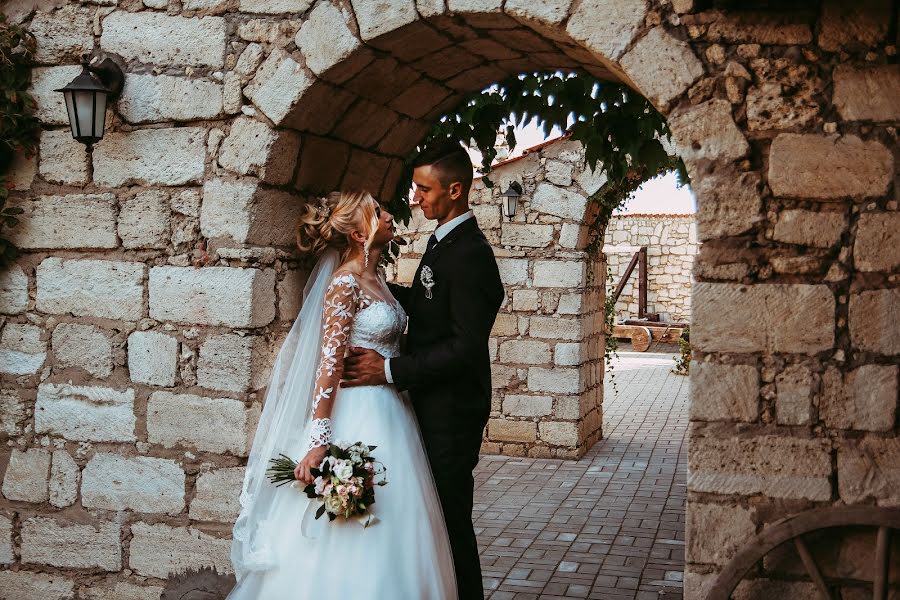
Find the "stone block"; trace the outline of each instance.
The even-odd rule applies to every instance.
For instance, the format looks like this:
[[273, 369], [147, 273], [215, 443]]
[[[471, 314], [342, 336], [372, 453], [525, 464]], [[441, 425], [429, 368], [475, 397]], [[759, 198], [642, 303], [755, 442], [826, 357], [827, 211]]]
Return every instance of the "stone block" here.
[[64, 568], [96, 568], [112, 572], [121, 571], [122, 561], [120, 534], [120, 525], [115, 522], [100, 522], [96, 524], [86, 524], [61, 522], [50, 518], [36, 517], [24, 521], [22, 526], [21, 559], [23, 564], [33, 564], [46, 565]]
[[497, 263], [502, 283], [506, 286], [520, 285], [525, 284], [528, 278], [528, 259], [502, 258], [497, 258]]
[[539, 423], [539, 431], [540, 439], [543, 443], [554, 446], [564, 446], [570, 448], [578, 448], [581, 442], [579, 428], [577, 422], [565, 422], [543, 421]]
[[353, 17], [352, 13], [345, 8], [336, 6], [330, 3], [319, 3], [312, 11], [296, 35], [295, 42], [305, 59], [308, 67], [317, 75], [321, 75], [333, 67], [342, 63], [361, 47], [362, 43], [353, 33], [350, 27]]
[[127, 123], [137, 123], [179, 122], [221, 118], [223, 112], [223, 85], [203, 79], [191, 79], [176, 76], [129, 73], [117, 105], [120, 114]]
[[198, 268], [161, 266], [151, 268], [149, 282], [150, 318], [189, 324], [238, 327], [261, 327], [271, 322], [275, 317], [274, 295], [275, 273], [270, 269], [262, 270], [250, 268], [215, 267]]
[[111, 453], [97, 452], [83, 470], [81, 490], [82, 504], [85, 508], [90, 508], [114, 511], [130, 510], [143, 513], [163, 513], [174, 515], [181, 513], [185, 506], [185, 473], [176, 461], [145, 456], [127, 457]]
[[773, 237], [776, 241], [807, 246], [823, 248], [829, 248], [839, 243], [843, 234], [848, 228], [848, 219], [846, 213], [832, 211], [820, 212], [798, 209], [788, 209], [780, 212], [774, 230]]
[[128, 336], [128, 367], [131, 381], [144, 384], [170, 387], [175, 385], [178, 359], [178, 340], [170, 335], [154, 331], [135, 331]]
[[835, 298], [826, 285], [784, 284], [759, 284], [748, 286], [738, 284], [697, 282], [693, 287], [693, 320], [695, 324], [691, 333], [693, 346], [704, 352], [756, 352], [762, 350], [813, 355], [833, 347], [834, 340]]
[[898, 383], [898, 366], [864, 365], [844, 374], [834, 368], [828, 368], [823, 377], [823, 395], [819, 402], [819, 416], [825, 425], [832, 428], [874, 431], [888, 431], [893, 429], [896, 420]]
[[538, 310], [539, 306], [539, 294], [537, 290], [515, 290], [512, 295], [512, 307], [514, 311], [520, 311], [533, 312]]
[[543, 248], [549, 245], [553, 242], [553, 225], [505, 223], [501, 226], [501, 242], [503, 246], [521, 246], [533, 248]]
[[37, 448], [33, 448], [23, 451], [13, 448], [2, 483], [2, 492], [4, 497], [9, 500], [36, 503], [42, 503], [49, 501], [49, 490], [48, 485], [51, 460], [51, 455], [49, 451]]
[[22, 424], [26, 416], [26, 410], [25, 401], [17, 390], [9, 389], [0, 390], [0, 435], [5, 435], [11, 437], [21, 435], [22, 431]]
[[280, 320], [285, 321], [293, 321], [298, 315], [300, 310], [303, 290], [307, 281], [309, 273], [304, 270], [290, 270], [285, 275], [284, 279], [277, 284], [278, 298], [278, 315]]
[[295, 223], [305, 205], [296, 195], [279, 190], [260, 187], [256, 182], [248, 180], [233, 182], [220, 179], [213, 179], [205, 183], [203, 189], [203, 202], [200, 215], [200, 227], [203, 235], [210, 238], [227, 236], [240, 243], [258, 245], [293, 246], [295, 233], [292, 227], [285, 227], [284, 223]]
[[232, 524], [237, 517], [240, 510], [239, 496], [241, 492], [245, 469], [241, 466], [231, 468], [223, 468], [200, 474], [197, 479], [195, 496], [190, 504], [189, 515], [191, 519], [203, 521], [214, 521]]
[[75, 600], [74, 588], [76, 583], [71, 579], [58, 574], [47, 574], [22, 571], [0, 570], [0, 600], [21, 600], [25, 599], [32, 600]]
[[30, 324], [8, 323], [0, 333], [0, 373], [10, 375], [28, 375], [37, 373], [46, 361], [46, 341], [41, 341], [40, 337], [42, 332], [41, 328]]
[[502, 411], [504, 415], [516, 417], [537, 417], [546, 416], [551, 415], [553, 398], [550, 396], [538, 396], [509, 394], [504, 397], [502, 405]]
[[583, 225], [574, 223], [563, 223], [561, 226], [558, 243], [561, 248], [574, 249], [583, 249], [582, 241], [584, 238], [583, 234], [586, 229]]
[[[748, 130], [753, 131], [770, 131], [799, 130], [814, 123], [820, 112], [819, 97], [824, 93], [826, 84], [812, 65], [799, 64], [794, 60], [787, 58], [757, 58], [750, 62], [755, 85], [747, 90], [746, 97]], [[742, 71], [737, 77], [745, 77], [750, 80], [749, 73]]]
[[540, 183], [535, 191], [531, 199], [530, 211], [543, 213], [568, 219], [581, 221], [585, 216], [587, 205], [587, 199], [579, 193], [566, 189], [559, 188], [547, 183]]
[[750, 495], [761, 494], [774, 498], [826, 501], [831, 499], [831, 442], [827, 439], [810, 439], [756, 435], [752, 437], [733, 437], [721, 438], [701, 436], [692, 431], [690, 435], [690, 451], [688, 461], [688, 489], [695, 492]]
[[12, 520], [4, 515], [0, 515], [0, 565], [7, 565], [12, 564], [15, 560], [13, 549], [13, 525]]
[[542, 339], [556, 339], [572, 341], [579, 341], [585, 336], [581, 320], [577, 319], [561, 319], [557, 317], [544, 317], [534, 316], [530, 318], [529, 333], [532, 337]]
[[900, 211], [877, 213], [864, 213], [860, 215], [854, 249], [854, 259], [857, 267], [863, 271], [878, 271], [895, 272], [900, 266], [900, 224]]
[[256, 73], [255, 77], [244, 90], [244, 95], [267, 117], [277, 126], [282, 124], [312, 84], [313, 80], [299, 64], [288, 54], [279, 48], [275, 48]]
[[35, 117], [44, 125], [63, 125], [68, 126], [69, 122], [63, 95], [55, 90], [65, 86], [83, 70], [80, 66], [55, 66], [51, 67], [37, 67], [33, 69], [32, 74], [31, 85], [28, 90], [37, 105], [34, 112]]
[[690, 419], [702, 421], [734, 421], [753, 422], [757, 420], [759, 413], [759, 376], [755, 367], [747, 365], [730, 365], [696, 361], [691, 364], [690, 372], [692, 393], [692, 400], [690, 404]]
[[71, 313], [77, 316], [91, 316], [110, 319], [137, 320], [144, 316], [143, 285], [144, 263], [85, 259], [65, 259], [54, 257], [47, 257], [36, 268], [37, 290], [36, 309], [51, 314]]
[[841, 200], [847, 197], [860, 198], [881, 196], [887, 193], [893, 174], [893, 158], [889, 150], [878, 141], [864, 141], [853, 135], [838, 137], [827, 137], [810, 134], [783, 133], [778, 135], [771, 144], [769, 160], [768, 182], [775, 196], [789, 198], [806, 198], [822, 200]]
[[490, 419], [488, 425], [488, 439], [493, 441], [510, 442], [521, 442], [528, 443], [536, 441], [537, 437], [536, 423], [529, 421], [513, 421], [502, 419]]
[[242, 402], [228, 398], [210, 398], [189, 394], [176, 394], [160, 391], [152, 393], [148, 402], [147, 415], [148, 440], [152, 443], [160, 444], [168, 448], [179, 447], [190, 447], [204, 452], [229, 453], [240, 456], [246, 456], [259, 414], [258, 407], [247, 409]]
[[292, 15], [304, 13], [314, 2], [314, 0], [240, 0], [239, 11], [245, 13], [284, 14]]
[[188, 527], [173, 527], [163, 524], [151, 525], [139, 522], [132, 525], [131, 530], [133, 536], [130, 546], [129, 567], [140, 575], [165, 579], [171, 575], [207, 567], [226, 574], [233, 572], [229, 556], [231, 540], [227, 538], [217, 538]]
[[115, 581], [106, 586], [102, 586], [96, 585], [89, 588], [84, 588], [81, 592], [86, 600], [160, 600], [164, 588], [157, 586], [142, 586], [120, 581]]
[[539, 365], [551, 362], [551, 354], [549, 345], [544, 342], [525, 340], [511, 340], [502, 343], [499, 347], [499, 359], [501, 363], [514, 364]]
[[167, 194], [159, 190], [152, 190], [139, 193], [135, 196], [124, 201], [119, 214], [118, 231], [124, 247], [130, 249], [147, 248], [166, 249], [169, 239], [169, 226], [170, 214]]
[[850, 294], [849, 323], [851, 340], [854, 347], [860, 350], [888, 355], [900, 355], [900, 339], [891, 328], [885, 324], [897, 323], [900, 318], [900, 289], [893, 289], [863, 291]]
[[812, 32], [808, 21], [803, 13], [786, 11], [781, 14], [758, 10], [746, 10], [733, 13], [726, 11], [715, 13], [716, 19], [709, 24], [706, 36], [710, 41], [770, 45], [804, 45], [812, 42]]
[[726, 564], [744, 544], [746, 540], [754, 536], [757, 530], [753, 520], [753, 511], [739, 506], [693, 503], [689, 506], [687, 511], [686, 540], [687, 560], [696, 563]]
[[49, 486], [49, 500], [52, 505], [58, 508], [62, 508], [73, 505], [77, 497], [80, 472], [79, 468], [70, 454], [64, 450], [57, 450], [53, 452], [50, 471]]
[[106, 387], [96, 386], [75, 386], [67, 384], [41, 383], [38, 388], [35, 410], [35, 432], [59, 435], [69, 440], [84, 441], [115, 441], [130, 442], [135, 441], [134, 431], [136, 423], [134, 408], [134, 389], [128, 389], [121, 391]]
[[697, 235], [701, 241], [743, 234], [751, 230], [762, 218], [762, 203], [759, 190], [759, 176], [754, 173], [733, 173], [721, 175], [706, 175], [701, 178], [697, 190]]
[[23, 208], [25, 212], [20, 216], [21, 224], [10, 231], [9, 239], [21, 249], [77, 249], [114, 248], [118, 246], [116, 235], [115, 195], [110, 193], [102, 194], [77, 194], [62, 196], [39, 196], [32, 200], [24, 200], [11, 204]]
[[519, 331], [518, 326], [518, 318], [516, 315], [500, 313], [496, 318], [491, 333], [492, 336], [497, 336], [501, 337], [517, 335]]
[[291, 181], [300, 150], [300, 136], [289, 130], [274, 130], [261, 121], [251, 118], [241, 117], [233, 123], [229, 136], [223, 141], [219, 152], [218, 161], [221, 166], [240, 175], [255, 175], [265, 182], [277, 185], [285, 184]]
[[579, 369], [569, 368], [552, 368], [530, 367], [528, 371], [527, 385], [529, 391], [538, 392], [552, 392], [558, 394], [577, 394], [583, 391], [584, 383], [582, 375]]
[[5, 314], [10, 315], [23, 313], [27, 310], [29, 298], [28, 289], [28, 277], [19, 265], [13, 264], [8, 265], [0, 274], [0, 314]]
[[554, 364], [558, 366], [580, 366], [584, 361], [583, 353], [585, 349], [581, 343], [557, 343], [554, 349]]
[[43, 131], [40, 138], [39, 153], [40, 158], [39, 169], [40, 176], [47, 182], [68, 185], [85, 185], [88, 181], [88, 157], [85, 146], [72, 137], [70, 130], [53, 130]]
[[110, 375], [113, 369], [112, 344], [109, 338], [99, 329], [93, 326], [75, 323], [61, 323], [53, 329], [51, 344], [56, 368], [78, 367], [85, 370], [94, 376], [102, 378]]
[[93, 154], [94, 181], [99, 185], [109, 187], [118, 187], [130, 185], [155, 185], [174, 186], [200, 182], [204, 175], [206, 151], [206, 128], [178, 127], [171, 128], [135, 130], [130, 132], [110, 132], [94, 147]]
[[732, 162], [747, 155], [750, 147], [743, 134], [734, 121], [730, 102], [723, 99], [713, 99], [700, 104], [687, 106], [682, 110], [675, 111], [669, 119], [669, 123], [678, 154], [686, 161], [715, 160]]
[[548, 261], [538, 260], [534, 264], [533, 286], [539, 288], [580, 288], [585, 286], [585, 275], [586, 266], [585, 261], [579, 260], [572, 261], [546, 260]]
[[776, 420], [779, 425], [808, 425], [811, 418], [811, 399], [813, 388], [813, 377], [809, 368], [803, 365], [790, 365], [776, 375]]
[[[209, 16], [198, 18], [188, 18], [147, 11], [141, 12], [115, 11], [103, 19], [100, 46], [103, 50], [115, 53], [127, 60], [137, 60], [143, 63], [165, 66], [188, 66], [221, 69], [225, 67], [226, 39], [226, 20], [221, 17]], [[194, 40], [201, 43], [184, 43], [188, 40]]]
[[900, 66], [895, 65], [874, 65], [863, 67], [856, 67], [848, 65], [839, 65], [835, 67], [833, 75], [834, 81], [833, 104], [843, 120], [854, 121], [858, 120], [888, 122], [900, 121]]
[[54, 64], [78, 61], [82, 53], [89, 52], [93, 47], [93, 25], [96, 9], [69, 4], [63, 6], [58, 10], [50, 12], [38, 11], [31, 22], [29, 29], [34, 35], [36, 42], [36, 51], [33, 58], [39, 63]]
[[685, 92], [704, 72], [703, 66], [688, 44], [670, 35], [660, 25], [652, 29], [623, 56], [620, 62], [621, 67], [640, 92], [650, 100], [656, 107], [664, 110], [676, 98]]
[[[645, 3], [626, 0], [618, 0], [611, 2], [604, 2], [600, 0], [588, 0], [577, 5], [567, 22], [566, 31], [572, 39], [583, 44], [606, 59], [612, 61], [620, 57], [637, 32], [644, 19], [647, 8]], [[601, 20], [596, 17], [600, 14], [604, 15]]]
[[418, 17], [414, 0], [351, 0], [362, 40], [367, 41], [391, 32], [415, 21]]
[[840, 0], [826, 0], [822, 6], [817, 42], [822, 49], [833, 52], [838, 51], [845, 47], [852, 49], [865, 48], [877, 45], [887, 35], [892, 13], [890, 0], [864, 0], [849, 4]]
[[879, 438], [867, 437], [860, 440], [845, 440], [838, 448], [837, 457], [838, 489], [841, 500], [848, 504], [859, 504], [873, 498], [879, 506], [900, 507], [900, 441], [896, 438]]
[[254, 369], [254, 356], [260, 352], [257, 346], [258, 338], [254, 336], [243, 336], [232, 334], [222, 334], [208, 337], [200, 347], [197, 371], [198, 384], [203, 387], [223, 391], [243, 392], [249, 389]]

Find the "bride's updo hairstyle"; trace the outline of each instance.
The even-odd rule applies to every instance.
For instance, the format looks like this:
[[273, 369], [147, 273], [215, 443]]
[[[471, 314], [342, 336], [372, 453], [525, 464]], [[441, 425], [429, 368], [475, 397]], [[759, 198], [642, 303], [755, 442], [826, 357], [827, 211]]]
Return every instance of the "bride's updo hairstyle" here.
[[357, 230], [367, 237], [366, 248], [370, 245], [378, 227], [378, 218], [376, 212], [377, 201], [367, 192], [357, 191], [348, 192], [331, 192], [320, 200], [312, 200], [305, 207], [298, 224], [296, 240], [298, 248], [303, 252], [311, 252], [318, 258], [327, 248], [335, 248], [341, 255], [341, 259], [345, 259], [351, 247], [350, 233]]

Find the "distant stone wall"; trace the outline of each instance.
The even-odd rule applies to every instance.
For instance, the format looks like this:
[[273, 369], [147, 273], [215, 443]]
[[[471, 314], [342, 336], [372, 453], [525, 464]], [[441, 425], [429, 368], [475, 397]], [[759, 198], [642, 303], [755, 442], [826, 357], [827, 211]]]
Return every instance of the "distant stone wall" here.
[[[695, 218], [691, 215], [620, 215], [612, 218], [607, 228], [603, 250], [613, 279], [609, 287], [615, 288], [624, 274], [633, 255], [643, 246], [647, 247], [648, 280], [647, 309], [648, 313], [658, 313], [662, 321], [677, 322], [689, 322], [691, 314], [691, 288], [693, 263], [698, 250], [698, 244]], [[616, 304], [616, 317], [621, 318], [638, 318], [638, 267], [636, 266]]]

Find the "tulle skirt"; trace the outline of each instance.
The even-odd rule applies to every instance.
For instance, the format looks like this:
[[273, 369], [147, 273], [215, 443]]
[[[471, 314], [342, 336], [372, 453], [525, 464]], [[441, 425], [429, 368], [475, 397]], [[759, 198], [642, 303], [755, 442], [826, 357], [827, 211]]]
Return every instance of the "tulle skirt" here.
[[[386, 468], [387, 486], [376, 487], [376, 501], [371, 510], [378, 520], [367, 528], [356, 521], [313, 519], [320, 502], [308, 499], [300, 490], [286, 485], [279, 488], [273, 509], [275, 525], [267, 532], [276, 566], [268, 570], [249, 572], [228, 596], [226, 600], [346, 600], [455, 600], [457, 596], [452, 555], [439, 501], [414, 414], [405, 395], [399, 395], [393, 386], [367, 386], [354, 388], [341, 388], [336, 397], [332, 417], [333, 440], [352, 443], [359, 441], [378, 447], [372, 453]], [[297, 436], [292, 458], [299, 459], [304, 455], [306, 435]]]

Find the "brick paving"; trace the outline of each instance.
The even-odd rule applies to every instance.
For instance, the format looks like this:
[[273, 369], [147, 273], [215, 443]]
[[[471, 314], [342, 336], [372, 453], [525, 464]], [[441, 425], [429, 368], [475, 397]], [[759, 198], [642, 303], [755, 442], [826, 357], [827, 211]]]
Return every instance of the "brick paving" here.
[[481, 555], [486, 598], [493, 600], [553, 600], [576, 598], [623, 600], [673, 600], [682, 598], [687, 451], [686, 439], [689, 378], [670, 374], [674, 354], [660, 352], [622, 352], [613, 369], [618, 393], [614, 395], [608, 374], [604, 407], [604, 437], [579, 461], [483, 456], [477, 468], [474, 517]]

